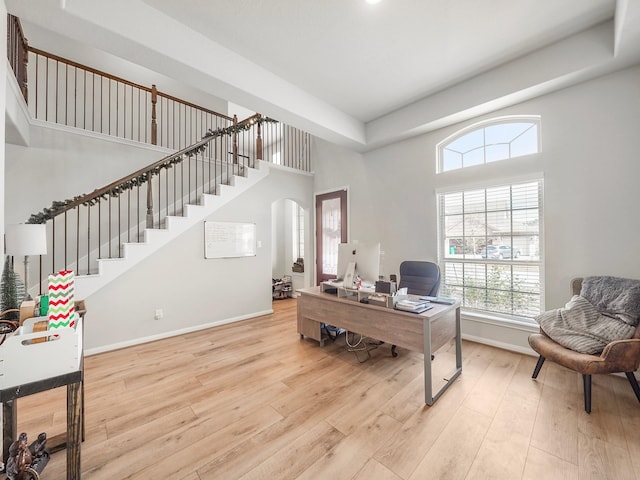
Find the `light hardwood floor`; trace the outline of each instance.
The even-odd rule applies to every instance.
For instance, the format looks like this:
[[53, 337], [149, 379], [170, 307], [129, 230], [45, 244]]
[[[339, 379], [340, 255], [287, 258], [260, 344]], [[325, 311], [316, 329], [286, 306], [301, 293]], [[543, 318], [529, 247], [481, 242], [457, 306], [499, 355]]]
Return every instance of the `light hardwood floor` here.
[[[371, 359], [359, 364], [354, 353], [346, 351], [342, 340], [320, 348], [314, 341], [301, 340], [296, 331], [296, 300], [274, 301], [275, 314], [86, 358], [86, 439], [82, 446], [83, 479], [126, 479], [331, 479], [376, 480], [421, 479], [640, 479], [640, 406], [625, 378], [614, 376], [593, 377], [593, 409], [590, 416], [583, 411], [581, 377], [547, 361], [537, 381], [530, 379], [536, 358], [463, 341], [463, 374], [431, 408], [424, 404], [422, 355], [399, 349], [400, 357], [392, 358], [388, 344], [373, 350]], [[19, 400], [19, 429], [33, 438], [43, 430], [51, 435], [65, 431], [65, 388]], [[41, 479], [65, 479], [65, 451], [54, 454]], [[445, 363], [452, 355], [452, 346], [445, 346], [435, 357]]]

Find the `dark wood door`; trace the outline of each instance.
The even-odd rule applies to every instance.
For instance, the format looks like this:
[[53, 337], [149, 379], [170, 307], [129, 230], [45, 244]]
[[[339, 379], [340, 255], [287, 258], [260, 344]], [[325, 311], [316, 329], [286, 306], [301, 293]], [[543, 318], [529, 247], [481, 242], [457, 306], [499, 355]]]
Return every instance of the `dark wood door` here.
[[338, 249], [338, 244], [347, 242], [347, 190], [341, 190], [316, 196], [316, 261], [317, 283], [319, 284], [324, 281], [337, 277]]

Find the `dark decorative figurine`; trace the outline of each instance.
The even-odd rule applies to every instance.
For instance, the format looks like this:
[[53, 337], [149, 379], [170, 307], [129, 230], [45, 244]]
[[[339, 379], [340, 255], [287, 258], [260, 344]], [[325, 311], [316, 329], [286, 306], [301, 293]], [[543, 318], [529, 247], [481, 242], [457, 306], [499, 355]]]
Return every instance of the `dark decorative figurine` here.
[[18, 439], [11, 444], [9, 448], [9, 457], [6, 464], [6, 468], [7, 480], [40, 480], [39, 474], [42, 473], [50, 458], [50, 453], [46, 448], [46, 433], [39, 434], [37, 440], [30, 445], [27, 444], [27, 433], [21, 433]]

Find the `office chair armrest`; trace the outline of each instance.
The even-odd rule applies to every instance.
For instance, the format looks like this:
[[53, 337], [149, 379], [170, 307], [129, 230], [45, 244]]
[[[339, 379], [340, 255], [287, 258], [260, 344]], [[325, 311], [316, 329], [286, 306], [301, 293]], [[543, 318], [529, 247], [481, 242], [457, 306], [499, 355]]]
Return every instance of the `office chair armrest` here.
[[640, 339], [636, 338], [619, 340], [609, 343], [602, 352], [601, 357], [607, 362], [615, 362], [621, 366], [620, 372], [636, 371], [640, 365]]

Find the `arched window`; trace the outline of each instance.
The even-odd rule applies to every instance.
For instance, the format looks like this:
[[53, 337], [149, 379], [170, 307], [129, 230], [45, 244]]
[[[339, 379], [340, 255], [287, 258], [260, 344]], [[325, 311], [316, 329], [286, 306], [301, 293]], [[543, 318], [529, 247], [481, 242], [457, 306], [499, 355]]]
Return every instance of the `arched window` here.
[[461, 131], [446, 139], [438, 145], [438, 172], [443, 172], [536, 153], [540, 151], [539, 129], [540, 117], [536, 116], [520, 116], [518, 117], [505, 117], [476, 124]]
[[[519, 172], [517, 177], [498, 177], [494, 169], [484, 170], [478, 166], [472, 184], [464, 183], [459, 185], [448, 183], [437, 191], [439, 224], [438, 229], [439, 246], [438, 256], [442, 274], [440, 294], [461, 299], [465, 314], [532, 322], [533, 318], [544, 309], [543, 244], [543, 178], [539, 172]], [[540, 152], [539, 126], [540, 116], [520, 116], [494, 119], [465, 128], [439, 143], [437, 149], [439, 171], [444, 172]]]

